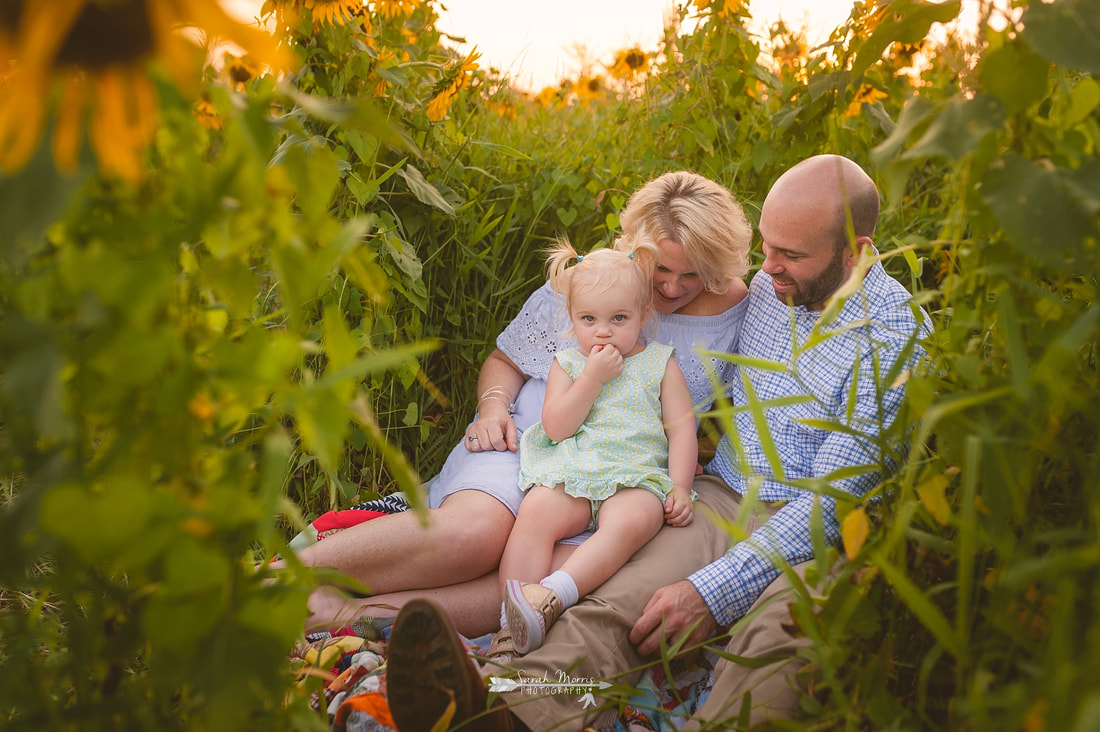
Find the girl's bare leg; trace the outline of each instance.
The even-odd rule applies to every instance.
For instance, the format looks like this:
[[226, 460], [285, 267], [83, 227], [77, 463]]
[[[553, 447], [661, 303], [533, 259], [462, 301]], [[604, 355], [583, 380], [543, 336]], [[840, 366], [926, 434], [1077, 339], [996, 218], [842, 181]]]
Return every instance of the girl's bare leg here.
[[[359, 617], [393, 618], [407, 601], [416, 597], [428, 597], [440, 603], [448, 613], [459, 632], [471, 639], [497, 630], [500, 626], [501, 600], [498, 575], [495, 571], [470, 581], [436, 588], [396, 592], [365, 598], [352, 598], [334, 589], [321, 589], [314, 592], [309, 601], [310, 616], [307, 620], [307, 631], [344, 627]], [[570, 545], [554, 545], [551, 571], [559, 568], [578, 547]]]
[[503, 580], [520, 580], [526, 582], [537, 582], [549, 574], [552, 563], [553, 550], [558, 540], [578, 534], [586, 529], [591, 519], [590, 503], [587, 499], [570, 496], [562, 490], [556, 490], [543, 486], [534, 486], [528, 492], [521, 504], [520, 510], [500, 563], [500, 575]]
[[598, 530], [573, 553], [561, 568], [574, 580], [581, 598], [593, 591], [622, 567], [633, 554], [657, 534], [664, 521], [663, 505], [657, 496], [643, 489], [632, 488], [620, 490], [600, 505], [598, 517]]
[[[343, 530], [300, 551], [297, 556], [305, 566], [333, 568], [362, 582], [373, 595], [437, 587], [477, 579], [496, 569], [514, 522], [511, 511], [492, 496], [476, 490], [464, 490], [449, 496], [439, 508], [428, 510], [428, 524], [424, 525], [412, 510], [380, 517]], [[271, 565], [276, 569], [286, 563], [278, 562]]]

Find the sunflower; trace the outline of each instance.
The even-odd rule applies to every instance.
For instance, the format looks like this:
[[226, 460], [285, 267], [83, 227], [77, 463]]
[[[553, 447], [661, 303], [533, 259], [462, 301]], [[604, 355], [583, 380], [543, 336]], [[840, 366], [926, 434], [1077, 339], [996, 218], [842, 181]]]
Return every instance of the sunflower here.
[[728, 18], [738, 16], [744, 16], [748, 17], [748, 12], [745, 4], [745, 0], [695, 0], [696, 7], [699, 11], [710, 10], [713, 15], [718, 18]]
[[887, 98], [888, 94], [882, 91], [870, 84], [862, 84], [856, 93], [843, 115], [845, 117], [853, 117], [859, 114], [863, 104], [873, 105], [880, 99]]
[[412, 15], [420, 4], [419, 0], [375, 0], [375, 11], [384, 18], [389, 19], [397, 18]]
[[913, 65], [915, 57], [924, 52], [928, 45], [928, 39], [922, 39], [915, 44], [909, 44], [897, 42], [891, 44], [889, 51], [889, 57], [896, 67], [903, 67]]
[[344, 25], [359, 15], [363, 10], [363, 0], [305, 0], [305, 6], [312, 10], [314, 28], [318, 27], [323, 24], [338, 25]]
[[246, 82], [261, 75], [262, 67], [249, 53], [239, 57], [226, 51], [223, 57], [223, 74], [230, 80], [230, 85], [238, 91], [243, 91]]
[[430, 121], [437, 122], [445, 117], [451, 103], [461, 89], [469, 85], [469, 76], [480, 66], [476, 62], [480, 55], [475, 47], [465, 59], [451, 68], [436, 86], [434, 94], [427, 107], [427, 114]]
[[546, 86], [534, 97], [534, 101], [544, 107], [550, 107], [561, 101], [562, 97], [557, 88]]
[[22, 168], [38, 148], [46, 119], [52, 110], [55, 118], [52, 145], [55, 163], [61, 171], [72, 171], [76, 165], [86, 120], [90, 142], [103, 172], [135, 183], [142, 175], [141, 154], [155, 131], [158, 106], [148, 67], [156, 63], [168, 69], [179, 87], [196, 87], [201, 77], [203, 57], [186, 37], [174, 30], [181, 26], [198, 27], [208, 36], [229, 39], [275, 67], [286, 68], [290, 59], [270, 35], [238, 23], [225, 14], [216, 0], [11, 0], [6, 0], [0, 15], [0, 58], [8, 63], [8, 76], [0, 100], [0, 170], [10, 172]]
[[631, 81], [638, 75], [645, 73], [649, 65], [649, 56], [639, 48], [632, 48], [619, 51], [616, 55], [614, 62], [608, 69], [614, 78], [627, 81]]
[[849, 19], [849, 24], [856, 38], [869, 38], [878, 26], [890, 13], [889, 3], [876, 0], [857, 0], [854, 4]]
[[259, 13], [261, 20], [267, 21], [274, 19], [276, 26], [284, 31], [296, 25], [300, 9], [301, 0], [264, 0]]
[[204, 92], [192, 105], [192, 112], [196, 119], [206, 127], [213, 130], [217, 130], [223, 128], [223, 123], [219, 115], [215, 106], [207, 93]]
[[604, 95], [605, 89], [603, 77], [598, 75], [591, 77], [586, 76], [579, 79], [573, 88], [579, 102], [585, 104]]

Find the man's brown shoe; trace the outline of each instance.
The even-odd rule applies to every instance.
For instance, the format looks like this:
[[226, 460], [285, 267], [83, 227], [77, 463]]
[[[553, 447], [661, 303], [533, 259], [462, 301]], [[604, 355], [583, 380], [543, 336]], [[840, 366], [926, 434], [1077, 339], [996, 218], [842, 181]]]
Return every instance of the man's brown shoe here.
[[430, 732], [446, 711], [452, 699], [456, 705], [450, 726], [455, 725], [486, 709], [487, 689], [448, 616], [439, 605], [430, 600], [419, 598], [404, 604], [395, 621], [388, 649], [387, 672], [387, 696], [391, 714], [400, 732]]

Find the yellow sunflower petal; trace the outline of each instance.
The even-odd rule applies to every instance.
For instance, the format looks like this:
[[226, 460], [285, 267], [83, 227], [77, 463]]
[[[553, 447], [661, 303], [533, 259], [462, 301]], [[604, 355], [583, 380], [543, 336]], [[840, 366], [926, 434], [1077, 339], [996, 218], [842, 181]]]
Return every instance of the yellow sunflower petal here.
[[448, 87], [435, 96], [429, 103], [427, 107], [427, 115], [430, 121], [437, 122], [442, 120], [446, 115], [452, 99], [456, 96], [457, 92], [450, 87]]
[[24, 7], [17, 36], [16, 58], [21, 69], [28, 72], [47, 68], [53, 60], [76, 20], [87, 0], [59, 0], [51, 3], [47, 13], [37, 6], [32, 11], [29, 5]]
[[91, 136], [98, 161], [104, 172], [116, 175], [127, 182], [136, 183], [143, 177], [142, 153], [154, 130], [156, 114], [155, 94], [148, 79], [142, 74], [126, 74], [116, 69], [110, 69], [97, 75], [96, 104], [91, 123]]
[[64, 173], [70, 173], [75, 170], [82, 140], [82, 131], [84, 115], [87, 99], [87, 82], [78, 71], [66, 76], [57, 108], [53, 140], [53, 155], [57, 169]]
[[48, 84], [48, 76], [21, 73], [13, 81], [10, 88], [5, 90], [0, 107], [0, 170], [11, 172], [21, 169], [32, 157], [40, 142], [45, 114], [46, 100], [42, 91]]

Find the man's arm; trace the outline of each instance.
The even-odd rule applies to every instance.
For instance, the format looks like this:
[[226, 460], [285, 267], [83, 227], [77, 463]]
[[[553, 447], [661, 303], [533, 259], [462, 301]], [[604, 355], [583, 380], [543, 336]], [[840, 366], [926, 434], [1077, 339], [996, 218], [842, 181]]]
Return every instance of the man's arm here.
[[[770, 583], [780, 575], [780, 561], [791, 566], [814, 558], [811, 534], [811, 517], [816, 496], [813, 492], [802, 490], [763, 525], [717, 560], [687, 578], [701, 595], [719, 625], [730, 625], [747, 612]], [[876, 365], [871, 358], [863, 358], [854, 373], [855, 388], [846, 388], [844, 393], [852, 395], [853, 403], [839, 405], [840, 415], [852, 414], [842, 421], [851, 432], [831, 431], [817, 450], [813, 465], [813, 476], [824, 479], [840, 470], [866, 466], [862, 473], [829, 481], [833, 487], [857, 497], [862, 496], [879, 484], [883, 477], [892, 473], [905, 449], [904, 442], [899, 446], [880, 445], [882, 438], [894, 423], [903, 404], [905, 391], [903, 386], [881, 388], [874, 372], [888, 373], [891, 365], [901, 354], [901, 349], [880, 354], [880, 362]], [[820, 499], [824, 535], [827, 542], [837, 544], [840, 536], [834, 498], [822, 495]], [[912, 354], [908, 365], [915, 368], [919, 354]]]

